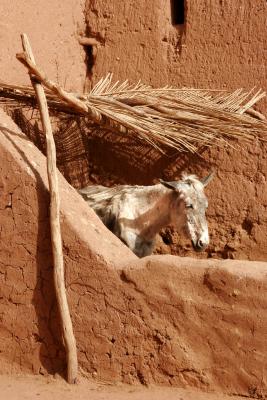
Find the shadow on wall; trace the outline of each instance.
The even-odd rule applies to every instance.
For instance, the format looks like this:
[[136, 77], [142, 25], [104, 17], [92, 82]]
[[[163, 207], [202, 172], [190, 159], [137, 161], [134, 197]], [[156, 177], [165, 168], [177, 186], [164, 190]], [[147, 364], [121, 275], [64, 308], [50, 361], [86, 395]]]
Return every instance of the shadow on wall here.
[[49, 194], [43, 183], [42, 179], [37, 170], [35, 169], [25, 153], [17, 145], [11, 136], [19, 136], [21, 139], [26, 140], [24, 136], [17, 133], [0, 125], [0, 129], [7, 139], [17, 151], [33, 173], [36, 179], [36, 192], [38, 200], [38, 220], [36, 224], [38, 230], [36, 244], [36, 256], [35, 260], [37, 269], [36, 274], [36, 283], [32, 299], [33, 304], [38, 322], [38, 331], [32, 334], [35, 342], [40, 344], [39, 355], [40, 365], [39, 370], [33, 371], [36, 373], [48, 372], [50, 374], [57, 372], [63, 373], [65, 369], [65, 352], [61, 339], [62, 335], [59, 323], [60, 319], [58, 313], [55, 294], [53, 278], [53, 272], [52, 253], [50, 237], [49, 208]]
[[[60, 121], [52, 116], [54, 135], [57, 152], [57, 166], [68, 182], [75, 188], [80, 188], [92, 184], [99, 184], [110, 186], [117, 184], [137, 184], [144, 185], [158, 182], [158, 178], [174, 180], [180, 178], [183, 171], [198, 174], [200, 177], [210, 170], [210, 166], [204, 158], [207, 148], [200, 148], [197, 155], [187, 152], [178, 152], [174, 149], [164, 148], [162, 152], [137, 140], [134, 135], [131, 136], [96, 128], [92, 121], [73, 117]], [[14, 110], [9, 113], [15, 122], [36, 146], [45, 154], [45, 139], [42, 131], [37, 123], [38, 111], [29, 119], [24, 110]]]
[[187, 152], [178, 152], [172, 149], [163, 148], [163, 152], [128, 138], [121, 138], [110, 132], [102, 132], [101, 134], [92, 132], [92, 134], [87, 136], [86, 150], [88, 158], [93, 165], [94, 170], [91, 179], [94, 183], [100, 183], [109, 186], [116, 183], [121, 183], [145, 185], [153, 183], [157, 183], [159, 178], [172, 180], [179, 179], [183, 171], [202, 175], [210, 169], [209, 165], [203, 157], [206, 148], [199, 149], [198, 155]]

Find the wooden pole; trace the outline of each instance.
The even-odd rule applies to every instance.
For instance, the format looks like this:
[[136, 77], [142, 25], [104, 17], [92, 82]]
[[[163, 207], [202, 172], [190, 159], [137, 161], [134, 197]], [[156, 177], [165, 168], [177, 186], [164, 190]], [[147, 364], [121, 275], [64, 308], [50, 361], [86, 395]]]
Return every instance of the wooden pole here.
[[[48, 110], [46, 98], [42, 85], [38, 82], [34, 76], [30, 74], [31, 79], [36, 95], [39, 108], [44, 133], [46, 137], [47, 157], [47, 169], [50, 193], [50, 218], [51, 236], [54, 267], [54, 280], [56, 295], [63, 332], [64, 342], [67, 359], [67, 379], [68, 383], [76, 383], [77, 379], [78, 369], [76, 342], [74, 335], [67, 299], [64, 278], [64, 266], [60, 223], [60, 202], [58, 186], [58, 180], [56, 164], [56, 150]], [[23, 49], [30, 59], [34, 62], [34, 57], [26, 34], [21, 35]]]

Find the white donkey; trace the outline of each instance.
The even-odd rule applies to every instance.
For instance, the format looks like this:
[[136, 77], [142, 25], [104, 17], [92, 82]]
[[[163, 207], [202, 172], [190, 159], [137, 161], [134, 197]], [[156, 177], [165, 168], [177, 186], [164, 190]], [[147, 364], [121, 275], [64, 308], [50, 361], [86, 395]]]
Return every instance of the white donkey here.
[[156, 234], [164, 227], [171, 224], [177, 229], [185, 228], [191, 239], [194, 249], [201, 252], [209, 243], [209, 236], [207, 223], [205, 215], [208, 204], [207, 198], [204, 193], [204, 188], [212, 178], [213, 174], [209, 174], [205, 179], [199, 180], [195, 175], [184, 175], [180, 181], [168, 182], [160, 180], [161, 183], [151, 186], [136, 186], [122, 185], [110, 188], [103, 186], [88, 186], [78, 191], [90, 206], [94, 209], [105, 225], [139, 257], [143, 257], [151, 254], [153, 250]]

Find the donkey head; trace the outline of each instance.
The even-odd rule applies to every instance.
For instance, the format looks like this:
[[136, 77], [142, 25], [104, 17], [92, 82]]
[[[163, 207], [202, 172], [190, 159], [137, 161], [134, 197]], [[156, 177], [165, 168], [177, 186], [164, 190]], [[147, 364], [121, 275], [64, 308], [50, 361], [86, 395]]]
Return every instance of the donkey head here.
[[176, 205], [180, 208], [175, 212], [181, 214], [179, 219], [171, 217], [173, 224], [175, 220], [185, 226], [186, 230], [190, 237], [195, 250], [200, 251], [204, 250], [209, 243], [209, 233], [205, 213], [208, 206], [208, 202], [204, 192], [204, 188], [210, 181], [213, 177], [213, 172], [200, 181], [195, 175], [183, 175], [182, 180], [171, 182], [160, 181], [165, 186], [178, 194]]

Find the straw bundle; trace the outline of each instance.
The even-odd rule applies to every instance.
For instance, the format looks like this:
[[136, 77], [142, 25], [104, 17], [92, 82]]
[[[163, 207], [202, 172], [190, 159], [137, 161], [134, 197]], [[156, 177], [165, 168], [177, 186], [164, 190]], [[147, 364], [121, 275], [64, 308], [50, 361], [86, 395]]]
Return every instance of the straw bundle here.
[[[266, 95], [262, 90], [247, 91], [240, 89], [231, 93], [220, 90], [203, 90], [187, 88], [176, 89], [169, 86], [156, 89], [139, 82], [133, 86], [126, 81], [122, 83], [118, 82], [113, 83], [111, 73], [100, 80], [90, 93], [81, 95], [67, 92], [58, 85], [47, 78], [40, 68], [28, 60], [24, 53], [16, 56], [36, 77], [47, 89], [46, 94], [50, 112], [62, 117], [78, 115], [85, 120], [89, 118], [97, 127], [132, 135], [137, 138], [144, 144], [149, 144], [160, 151], [168, 146], [180, 151], [188, 151], [195, 152], [203, 146], [231, 144], [230, 139], [252, 140], [256, 138], [264, 139], [267, 132], [267, 123], [251, 116], [253, 112], [252, 106]], [[32, 88], [2, 84], [0, 82], [0, 102], [15, 108], [24, 104], [35, 109], [36, 105]]]

